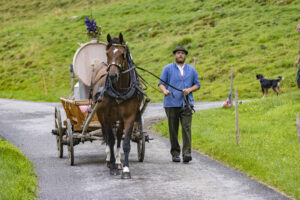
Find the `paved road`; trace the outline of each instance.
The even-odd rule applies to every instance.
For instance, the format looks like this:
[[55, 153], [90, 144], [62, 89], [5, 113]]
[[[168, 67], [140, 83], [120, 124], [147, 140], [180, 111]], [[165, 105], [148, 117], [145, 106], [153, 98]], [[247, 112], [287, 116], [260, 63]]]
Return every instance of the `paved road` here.
[[[247, 177], [243, 174], [227, 167], [197, 152], [192, 152], [193, 160], [190, 164], [173, 163], [169, 154], [169, 144], [167, 139], [158, 137], [155, 133], [148, 133], [155, 139], [146, 145], [146, 157], [143, 163], [137, 162], [136, 145], [133, 143], [130, 158], [130, 164], [132, 176], [132, 180], [122, 180], [118, 177], [111, 177], [105, 165], [105, 146], [98, 142], [81, 144], [75, 147], [75, 166], [69, 166], [65, 150], [65, 155], [63, 159], [57, 158], [55, 137], [49, 134], [54, 125], [54, 106], [59, 104], [0, 99], [0, 131], [2, 136], [22, 150], [34, 164], [39, 178], [39, 199], [43, 200], [52, 199], [64, 200], [101, 199], [189, 199], [248, 199], [287, 199], [285, 196]], [[161, 104], [150, 104], [144, 116], [146, 121], [153, 122], [165, 117]], [[207, 109], [221, 106], [220, 102], [198, 103], [196, 109]]]

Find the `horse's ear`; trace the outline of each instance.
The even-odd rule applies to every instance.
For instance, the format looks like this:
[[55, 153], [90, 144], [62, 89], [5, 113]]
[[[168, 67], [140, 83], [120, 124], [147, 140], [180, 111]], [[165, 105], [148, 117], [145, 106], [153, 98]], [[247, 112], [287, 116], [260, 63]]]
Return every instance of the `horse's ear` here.
[[119, 40], [122, 45], [124, 42], [124, 41], [122, 33], [120, 33], [119, 36]]
[[111, 38], [110, 33], [109, 35], [108, 33], [107, 38], [108, 43], [110, 43], [112, 39]]

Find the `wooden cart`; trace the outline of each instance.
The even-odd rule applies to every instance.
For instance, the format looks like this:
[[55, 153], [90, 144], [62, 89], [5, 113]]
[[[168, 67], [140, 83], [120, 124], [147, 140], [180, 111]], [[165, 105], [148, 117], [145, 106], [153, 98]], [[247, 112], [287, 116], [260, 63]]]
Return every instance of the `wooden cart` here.
[[[96, 115], [93, 116], [90, 122], [88, 122], [88, 115], [92, 116], [88, 112], [84, 113], [80, 110], [80, 106], [89, 106], [89, 100], [72, 100], [64, 98], [60, 98], [62, 104], [67, 118], [66, 120], [62, 121], [60, 109], [57, 107], [55, 107], [55, 127], [52, 131], [52, 134], [56, 136], [57, 149], [59, 158], [63, 158], [63, 146], [66, 145], [68, 149], [68, 157], [70, 165], [74, 165], [74, 146], [87, 141], [91, 142], [95, 140], [103, 140], [103, 134], [102, 136], [101, 126]], [[144, 101], [138, 118], [134, 124], [131, 140], [137, 144], [138, 161], [143, 162], [145, 154], [145, 142], [150, 140], [144, 131], [144, 121], [142, 115], [150, 99], [146, 99]], [[119, 125], [117, 121], [114, 127], [114, 133]], [[86, 132], [83, 132], [85, 126], [87, 126]]]
[[[67, 98], [60, 98], [63, 107], [66, 115], [66, 119], [62, 120], [60, 109], [55, 106], [55, 127], [52, 131], [52, 134], [56, 136], [57, 149], [59, 158], [63, 157], [63, 148], [65, 144], [68, 149], [68, 157], [70, 165], [74, 165], [74, 146], [87, 141], [103, 140], [103, 137], [100, 124], [96, 114], [95, 116], [96, 109], [91, 109], [97, 107], [97, 104], [95, 105], [87, 99], [81, 99], [75, 100], [74, 96]], [[85, 65], [90, 61], [92, 56], [89, 53], [89, 48], [94, 51], [98, 48], [98, 53], [94, 54], [101, 57], [97, 59], [105, 59], [103, 48], [104, 43], [96, 41], [91, 41], [80, 47], [75, 54], [73, 61], [74, 70], [78, 80], [86, 83], [90, 80], [84, 80], [84, 78], [77, 75], [83, 72], [83, 69], [78, 67]], [[131, 138], [132, 141], [137, 143], [138, 161], [143, 162], [145, 154], [145, 142], [150, 140], [145, 131], [144, 130], [144, 120], [142, 116], [150, 99], [146, 98], [141, 105], [135, 121]], [[114, 125], [113, 132], [115, 133], [118, 126], [118, 121]], [[90, 105], [89, 112], [85, 112], [80, 108], [88, 108]], [[72, 80], [72, 91], [74, 94], [74, 80]], [[71, 69], [71, 77], [74, 78], [73, 71]], [[84, 72], [86, 74], [92, 74], [87, 70], [89, 72]]]

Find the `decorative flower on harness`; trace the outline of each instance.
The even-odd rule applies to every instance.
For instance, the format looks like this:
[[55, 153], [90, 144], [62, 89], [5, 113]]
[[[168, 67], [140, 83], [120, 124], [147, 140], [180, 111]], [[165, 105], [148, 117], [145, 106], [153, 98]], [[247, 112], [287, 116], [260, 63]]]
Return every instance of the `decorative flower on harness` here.
[[92, 20], [88, 18], [90, 17], [86, 17], [86, 20], [83, 22], [86, 24], [87, 28], [87, 34], [92, 38], [98, 38], [101, 34], [101, 26], [97, 26], [97, 25], [96, 21], [92, 19]]

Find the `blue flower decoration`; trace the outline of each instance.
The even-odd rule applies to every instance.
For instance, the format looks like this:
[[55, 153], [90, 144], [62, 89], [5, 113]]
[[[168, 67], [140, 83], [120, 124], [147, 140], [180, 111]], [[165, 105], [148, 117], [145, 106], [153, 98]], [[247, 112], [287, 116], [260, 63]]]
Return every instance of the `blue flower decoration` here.
[[87, 31], [94, 32], [98, 31], [97, 30], [97, 26], [96, 21], [92, 20], [90, 20], [87, 16], [86, 19], [84, 22], [85, 23], [87, 27]]
[[88, 35], [92, 37], [97, 37], [98, 34], [98, 36], [101, 35], [101, 28], [99, 25], [98, 27], [96, 21], [92, 19], [92, 20], [88, 18], [90, 17], [86, 17], [86, 20], [83, 22], [85, 23], [87, 27]]

